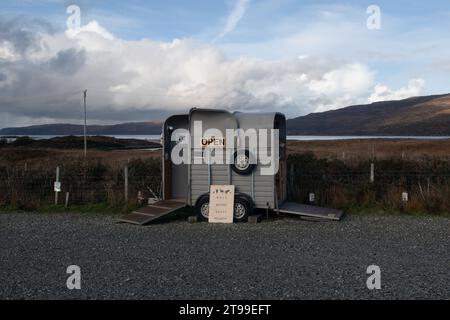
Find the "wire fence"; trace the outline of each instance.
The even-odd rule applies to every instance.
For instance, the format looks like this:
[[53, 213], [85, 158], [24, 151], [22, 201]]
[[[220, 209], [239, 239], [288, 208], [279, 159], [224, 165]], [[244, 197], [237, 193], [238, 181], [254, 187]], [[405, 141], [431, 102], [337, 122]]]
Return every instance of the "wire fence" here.
[[429, 159], [411, 161], [402, 159], [374, 160], [366, 160], [348, 163], [340, 160], [332, 160], [316, 159], [312, 154], [294, 156], [289, 158], [288, 181], [288, 197], [292, 200], [307, 203], [340, 208], [362, 207], [367, 208], [377, 208], [389, 210], [440, 213], [450, 213], [450, 164], [447, 160]]
[[[349, 163], [337, 160], [318, 159], [310, 154], [291, 156], [288, 161], [287, 187], [289, 200], [339, 208], [361, 207], [430, 212], [435, 213], [450, 212], [450, 166], [448, 161], [430, 160], [425, 161], [389, 160], [369, 160]], [[113, 206], [128, 204], [146, 203], [149, 198], [159, 197], [161, 193], [161, 174], [160, 161], [156, 159], [138, 159], [121, 166], [111, 166], [98, 162], [92, 163], [68, 162], [55, 166], [44, 164], [31, 167], [17, 166], [0, 166], [0, 207], [23, 209], [28, 210], [55, 204], [68, 206], [94, 204], [106, 204]]]
[[148, 160], [135, 160], [124, 166], [110, 166], [99, 163], [73, 164], [69, 163], [51, 168], [45, 165], [28, 168], [16, 166], [0, 167], [0, 207], [8, 207], [20, 209], [35, 209], [43, 206], [54, 205], [62, 205], [69, 206], [105, 203], [112, 206], [137, 203], [149, 198], [159, 196], [161, 192], [161, 184], [160, 161]]

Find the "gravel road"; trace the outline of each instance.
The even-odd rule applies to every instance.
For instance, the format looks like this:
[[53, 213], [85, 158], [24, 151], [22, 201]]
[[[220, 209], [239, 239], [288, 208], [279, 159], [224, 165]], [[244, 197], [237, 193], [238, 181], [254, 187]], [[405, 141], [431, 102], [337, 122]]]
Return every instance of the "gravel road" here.
[[[0, 298], [7, 299], [203, 299], [450, 299], [450, 219], [433, 217], [367, 216], [348, 216], [341, 222], [312, 222], [291, 217], [256, 224], [212, 225], [204, 223], [188, 224], [184, 219], [143, 227], [115, 223], [115, 217], [83, 215], [0, 214]], [[70, 265], [81, 266], [82, 290], [67, 290], [66, 285], [66, 268]], [[382, 290], [369, 291], [366, 286], [367, 267], [372, 264], [380, 266]]]

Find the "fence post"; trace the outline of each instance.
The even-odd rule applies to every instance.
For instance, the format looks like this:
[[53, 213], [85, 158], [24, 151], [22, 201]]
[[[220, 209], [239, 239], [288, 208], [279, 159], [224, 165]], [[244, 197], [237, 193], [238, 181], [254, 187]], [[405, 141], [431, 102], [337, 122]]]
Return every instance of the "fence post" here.
[[[55, 182], [59, 182], [61, 180], [59, 179], [60, 173], [60, 169], [58, 165], [56, 168], [56, 178]], [[58, 203], [58, 191], [55, 190], [55, 199], [54, 204], [57, 205]]]
[[294, 184], [294, 165], [292, 162], [290, 165], [290, 176], [289, 187], [290, 189], [293, 188]]
[[374, 163], [371, 163], [370, 174], [370, 183], [374, 183], [375, 178], [374, 171]]
[[128, 200], [128, 166], [125, 166], [124, 171], [124, 189], [125, 195], [124, 193], [126, 203]]
[[65, 204], [65, 208], [68, 208], [69, 200], [69, 192], [66, 192]]

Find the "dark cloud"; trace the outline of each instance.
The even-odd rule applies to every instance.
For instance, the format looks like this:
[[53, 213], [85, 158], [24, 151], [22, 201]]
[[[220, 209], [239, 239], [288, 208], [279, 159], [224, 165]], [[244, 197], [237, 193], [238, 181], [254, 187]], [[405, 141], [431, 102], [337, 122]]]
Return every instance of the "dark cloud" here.
[[16, 52], [21, 54], [25, 54], [31, 50], [38, 50], [39, 46], [38, 44], [40, 37], [37, 31], [41, 29], [42, 22], [32, 21], [22, 17], [17, 19], [4, 20], [0, 18], [0, 40], [7, 41], [12, 44]]
[[86, 52], [83, 50], [78, 50], [71, 48], [58, 52], [57, 56], [49, 60], [49, 64], [51, 71], [52, 71], [69, 75], [75, 73], [83, 67], [85, 63], [86, 59]]

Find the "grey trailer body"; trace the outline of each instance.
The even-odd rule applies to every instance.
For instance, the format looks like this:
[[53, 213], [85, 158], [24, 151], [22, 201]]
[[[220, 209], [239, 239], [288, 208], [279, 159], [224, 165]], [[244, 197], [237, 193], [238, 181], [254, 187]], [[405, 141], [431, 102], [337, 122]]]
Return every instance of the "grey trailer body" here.
[[[164, 158], [163, 173], [163, 200], [185, 198], [187, 206], [195, 206], [200, 197], [208, 194], [210, 185], [234, 185], [236, 192], [250, 199], [253, 208], [275, 209], [278, 204], [286, 200], [286, 123], [284, 115], [277, 113], [256, 114], [238, 113], [216, 110], [192, 109], [188, 115], [179, 115], [170, 117], [165, 123], [163, 129]], [[241, 129], [245, 131], [249, 129], [279, 129], [280, 135], [279, 170], [277, 175], [262, 175], [260, 170], [264, 167], [259, 161], [251, 174], [245, 175], [239, 174], [232, 170], [229, 164], [173, 164], [171, 160], [171, 152], [176, 143], [172, 141], [172, 133], [180, 127], [190, 131], [192, 139], [194, 139], [192, 130], [196, 121], [202, 121], [202, 136], [207, 130], [216, 129], [222, 132], [222, 136], [226, 137], [226, 129]], [[203, 148], [195, 148], [195, 141], [191, 141], [191, 152], [192, 158], [203, 157]], [[271, 154], [271, 141], [268, 141], [268, 150], [262, 150]]]
[[[175, 115], [168, 118], [163, 125], [162, 132], [162, 187], [163, 195], [161, 201], [137, 210], [118, 221], [143, 225], [156, 220], [183, 207], [194, 207], [197, 215], [202, 220], [207, 220], [209, 212], [209, 193], [211, 185], [235, 185], [235, 195], [234, 222], [246, 221], [250, 213], [255, 209], [273, 210], [282, 213], [332, 220], [340, 220], [343, 215], [343, 211], [332, 209], [315, 207], [286, 201], [287, 195], [287, 171], [286, 120], [284, 115], [280, 113], [232, 113], [221, 110], [199, 109], [192, 109], [189, 114]], [[274, 139], [268, 134], [266, 147], [262, 148], [258, 145], [255, 149], [246, 150], [249, 156], [257, 154], [257, 163], [243, 168], [237, 165], [237, 157], [234, 150], [229, 150], [234, 158], [233, 163], [227, 162], [223, 164], [210, 164], [204, 163], [203, 158], [206, 147], [196, 145], [195, 123], [202, 123], [201, 132], [196, 132], [202, 137], [206, 136], [206, 131], [213, 129], [220, 131], [220, 137], [226, 137], [226, 129], [240, 129], [244, 132], [250, 129], [256, 130], [265, 129], [270, 132], [271, 129], [278, 129], [278, 140]], [[187, 163], [175, 164], [172, 160], [172, 151], [179, 151], [179, 144], [185, 140], [177, 136], [179, 129], [183, 129], [191, 139], [189, 148], [191, 161]], [[273, 155], [275, 145], [278, 149], [278, 157], [271, 160], [277, 162], [278, 170], [275, 174], [263, 175], [261, 170], [268, 166], [261, 163], [260, 154]], [[242, 148], [242, 144], [237, 143], [237, 149]], [[218, 149], [227, 149], [220, 145]], [[195, 158], [200, 160], [197, 164]]]

